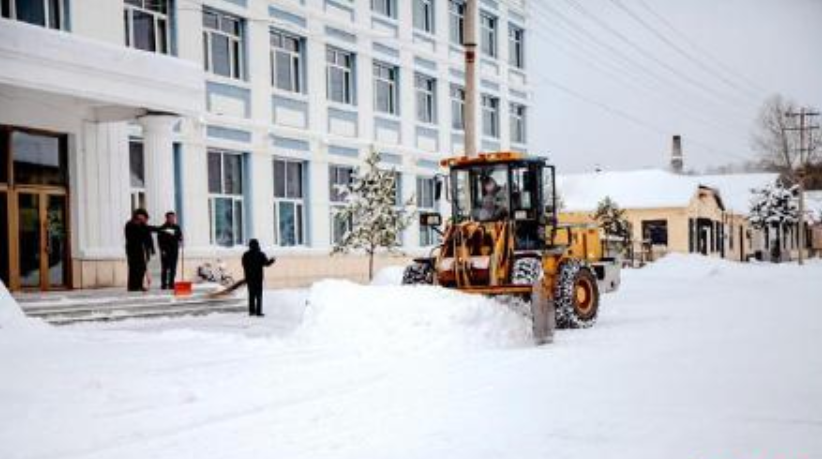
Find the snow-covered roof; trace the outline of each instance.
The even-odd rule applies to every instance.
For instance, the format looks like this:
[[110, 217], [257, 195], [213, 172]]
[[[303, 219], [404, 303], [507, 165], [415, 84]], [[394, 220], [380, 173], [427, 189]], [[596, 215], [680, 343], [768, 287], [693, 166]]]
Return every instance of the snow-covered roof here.
[[737, 213], [747, 213], [750, 207], [751, 195], [752, 189], [760, 189], [768, 185], [774, 185], [779, 175], [775, 173], [746, 173], [742, 174], [708, 175], [689, 176], [701, 184], [712, 188], [718, 191], [725, 205], [726, 210], [733, 211]]
[[751, 189], [760, 188], [775, 181], [778, 175], [770, 173], [714, 175], [682, 175], [658, 169], [618, 171], [558, 175], [557, 187], [566, 211], [593, 211], [601, 200], [607, 196], [614, 200], [621, 208], [634, 209], [666, 208], [687, 206], [700, 186], [711, 188], [717, 191], [726, 208], [738, 212], [747, 212], [751, 195]]

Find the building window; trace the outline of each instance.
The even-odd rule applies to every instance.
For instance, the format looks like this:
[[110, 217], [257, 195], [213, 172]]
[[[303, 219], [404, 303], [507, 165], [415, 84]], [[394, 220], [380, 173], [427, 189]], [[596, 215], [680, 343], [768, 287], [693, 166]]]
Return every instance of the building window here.
[[398, 96], [398, 69], [396, 66], [379, 62], [374, 62], [373, 68], [374, 84], [374, 109], [378, 112], [396, 115], [399, 113], [397, 104]]
[[415, 29], [428, 33], [434, 33], [434, 7], [433, 0], [414, 0], [413, 9], [413, 25]]
[[130, 194], [131, 210], [146, 207], [144, 147], [142, 141], [138, 139], [129, 139], [129, 146], [130, 185]]
[[464, 43], [464, 25], [466, 9], [466, 5], [464, 0], [449, 0], [449, 34], [451, 43], [461, 45]]
[[126, 45], [140, 50], [169, 54], [169, 0], [125, 0], [124, 7], [125, 37]]
[[511, 142], [522, 144], [526, 143], [526, 107], [521, 104], [512, 103], [510, 106], [510, 128]]
[[643, 240], [648, 242], [652, 245], [658, 245], [667, 246], [668, 242], [668, 231], [667, 220], [647, 220], [642, 222], [642, 226]]
[[215, 74], [236, 79], [244, 79], [243, 32], [242, 20], [237, 17], [211, 9], [203, 9], [203, 31], [205, 70]]
[[243, 196], [244, 188], [243, 165], [243, 156], [239, 153], [208, 149], [208, 181], [210, 228], [211, 243], [226, 247], [242, 244], [244, 240], [244, 201]]
[[415, 87], [417, 111], [417, 120], [426, 123], [436, 123], [436, 81], [434, 78], [420, 74], [415, 74]]
[[66, 27], [64, 11], [64, 2], [61, 0], [0, 0], [0, 13], [1, 17], [59, 30], [64, 30]]
[[328, 47], [326, 52], [327, 62], [327, 95], [329, 100], [336, 102], [347, 104], [354, 104], [353, 86], [354, 54], [332, 47]]
[[270, 35], [271, 50], [270, 54], [272, 78], [272, 85], [277, 88], [286, 91], [297, 93], [303, 92], [303, 77], [302, 73], [303, 65], [303, 41], [300, 37], [277, 31], [271, 30]]
[[[435, 211], [435, 179], [430, 177], [418, 177], [417, 182], [416, 201], [417, 207], [420, 212], [431, 212]], [[439, 243], [438, 235], [432, 227], [420, 225], [419, 232], [419, 245], [423, 247], [434, 245]]]
[[487, 13], [483, 12], [480, 15], [480, 44], [482, 53], [491, 57], [497, 57], [497, 18]]
[[354, 172], [354, 168], [349, 166], [341, 166], [331, 165], [329, 168], [329, 199], [331, 206], [331, 242], [336, 244], [341, 241], [344, 234], [352, 228], [354, 222], [349, 218], [344, 218], [339, 215], [339, 210], [344, 206], [345, 200], [345, 196], [341, 188], [347, 186], [351, 183]]
[[391, 18], [396, 19], [397, 15], [396, 0], [372, 0], [371, 5], [372, 11], [381, 15]]
[[464, 121], [465, 109], [465, 91], [463, 87], [452, 83], [450, 87], [452, 129], [461, 131], [464, 130], [465, 125]]
[[499, 99], [495, 97], [486, 95], [482, 95], [482, 101], [483, 135], [493, 138], [499, 138]]
[[523, 68], [525, 59], [524, 52], [524, 29], [513, 25], [514, 24], [509, 24], [509, 64], [517, 68]]
[[304, 184], [304, 162], [292, 160], [274, 159], [274, 207], [275, 229], [275, 243], [281, 246], [295, 246], [304, 244], [305, 223]]

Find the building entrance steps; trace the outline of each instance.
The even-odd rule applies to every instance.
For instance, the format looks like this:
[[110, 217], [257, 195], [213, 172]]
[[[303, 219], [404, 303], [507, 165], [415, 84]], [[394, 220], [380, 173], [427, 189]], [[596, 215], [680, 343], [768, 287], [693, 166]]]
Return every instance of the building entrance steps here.
[[147, 292], [125, 292], [121, 289], [103, 289], [49, 292], [18, 292], [13, 295], [26, 315], [42, 319], [53, 325], [64, 325], [83, 322], [110, 321], [140, 318], [159, 318], [192, 315], [202, 315], [214, 313], [232, 313], [245, 312], [247, 307], [244, 295], [236, 292], [226, 296], [212, 297], [208, 295], [222, 287], [214, 284], [195, 284], [193, 295], [186, 297], [175, 297], [171, 291], [151, 290]]

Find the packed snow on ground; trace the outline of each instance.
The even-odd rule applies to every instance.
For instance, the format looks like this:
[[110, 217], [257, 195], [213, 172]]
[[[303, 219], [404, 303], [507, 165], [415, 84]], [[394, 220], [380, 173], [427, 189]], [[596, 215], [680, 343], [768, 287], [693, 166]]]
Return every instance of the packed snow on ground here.
[[600, 320], [591, 330], [558, 331], [553, 345], [530, 347], [527, 322], [493, 301], [425, 287], [361, 286], [339, 281], [322, 281], [309, 290], [267, 292], [265, 319], [231, 315], [87, 325], [12, 335], [0, 332], [0, 458], [16, 458], [458, 458], [814, 458], [822, 456], [822, 263], [812, 261], [808, 266], [759, 264], [744, 265], [697, 257], [671, 256], [645, 269], [625, 272], [621, 290], [603, 298]]

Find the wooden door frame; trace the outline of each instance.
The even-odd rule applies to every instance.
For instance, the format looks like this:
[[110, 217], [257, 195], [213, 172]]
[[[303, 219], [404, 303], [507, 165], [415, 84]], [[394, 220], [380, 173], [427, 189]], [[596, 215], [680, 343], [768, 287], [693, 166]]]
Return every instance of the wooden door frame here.
[[[70, 189], [71, 175], [67, 169], [66, 174], [66, 185], [16, 185], [14, 177], [14, 153], [12, 149], [12, 132], [20, 132], [57, 137], [59, 141], [60, 154], [64, 154], [67, 168], [69, 160], [67, 134], [39, 129], [6, 125], [0, 125], [0, 131], [3, 131], [5, 142], [0, 148], [6, 150], [8, 182], [0, 185], [0, 191], [6, 192], [7, 202], [9, 245], [9, 283], [8, 288], [12, 291], [57, 291], [71, 289], [73, 284], [71, 199]], [[20, 289], [19, 257], [19, 194], [36, 194], [41, 197], [61, 196], [65, 198], [66, 253], [64, 261], [66, 265], [65, 284], [61, 287], [50, 287], [48, 277], [43, 274], [48, 272], [48, 260], [42, 256], [45, 252], [41, 253], [40, 266], [40, 287]], [[38, 215], [40, 219], [40, 224], [43, 225], [46, 200], [41, 199], [39, 203]], [[44, 241], [45, 234], [41, 226], [39, 247], [42, 252], [46, 245]]]
[[[9, 211], [10, 215], [9, 219], [10, 225], [10, 235], [16, 236], [11, 238], [9, 250], [11, 258], [9, 267], [11, 286], [11, 290], [18, 291], [58, 291], [70, 289], [72, 284], [70, 198], [68, 191], [62, 187], [46, 186], [21, 186], [9, 192], [10, 207]], [[38, 195], [38, 222], [40, 226], [38, 247], [40, 252], [40, 285], [36, 287], [21, 287], [20, 282], [19, 214], [19, 197], [24, 194]], [[44, 229], [47, 221], [48, 200], [53, 196], [58, 196], [64, 198], [65, 204], [65, 223], [66, 230], [65, 235], [66, 251], [64, 255], [65, 271], [65, 282], [63, 286], [51, 286], [49, 282], [48, 269], [48, 253], [44, 250], [47, 246], [47, 233]]]

